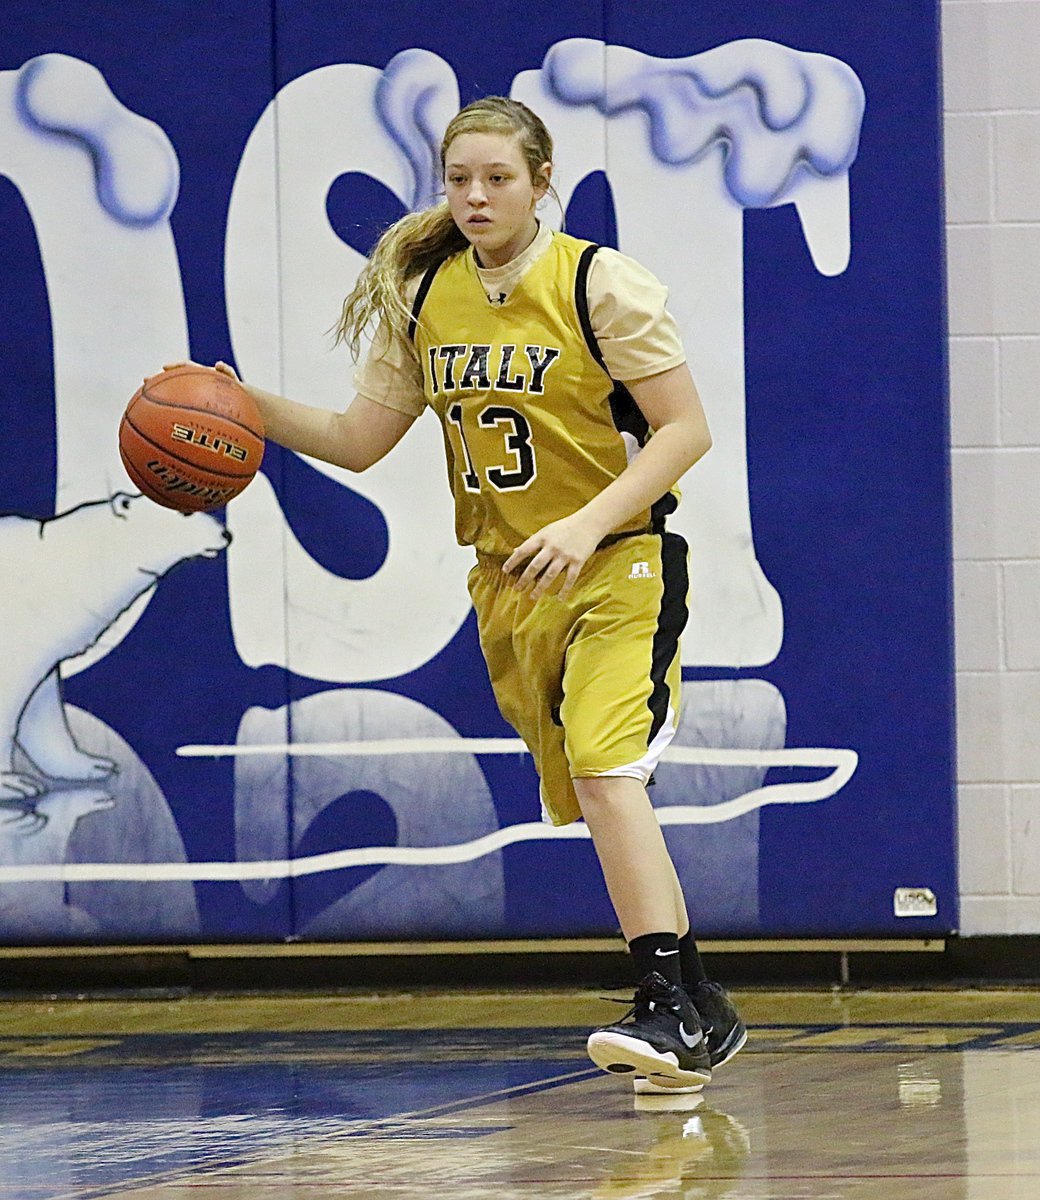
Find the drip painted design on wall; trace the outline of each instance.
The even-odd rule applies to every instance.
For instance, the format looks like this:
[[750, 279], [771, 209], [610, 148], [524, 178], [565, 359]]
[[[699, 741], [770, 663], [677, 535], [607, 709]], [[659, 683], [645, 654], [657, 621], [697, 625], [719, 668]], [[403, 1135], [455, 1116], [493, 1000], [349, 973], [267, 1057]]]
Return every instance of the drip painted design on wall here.
[[[439, 428], [424, 417], [390, 456], [360, 477], [288, 453], [265, 460], [265, 471], [219, 518], [170, 514], [129, 493], [113, 435], [128, 395], [160, 363], [190, 356], [182, 261], [193, 249], [174, 240], [182, 155], [160, 123], [123, 105], [116, 81], [74, 55], [48, 52], [0, 75], [0, 172], [17, 187], [37, 237], [53, 325], [55, 461], [53, 510], [0, 518], [18, 588], [11, 652], [0, 669], [7, 752], [0, 783], [0, 934], [83, 937], [119, 925], [118, 898], [133, 894], [138, 932], [179, 936], [204, 930], [198, 887], [225, 885], [255, 914], [294, 912], [292, 933], [314, 938], [472, 935], [515, 932], [509, 858], [527, 845], [587, 862], [584, 826], [553, 829], [540, 821], [531, 760], [472, 681], [484, 670], [468, 630], [467, 551], [454, 545]], [[798, 610], [763, 566], [752, 519], [746, 386], [746, 212], [791, 206], [811, 271], [834, 281], [853, 262], [851, 173], [856, 163], [866, 98], [857, 73], [840, 58], [754, 38], [671, 59], [582, 36], [555, 40], [539, 67], [518, 66], [510, 92], [543, 115], [556, 140], [556, 188], [565, 214], [592, 180], [603, 180], [618, 246], [665, 280], [714, 436], [713, 451], [681, 484], [684, 500], [671, 523], [692, 545], [691, 618], [684, 644], [684, 705], [678, 734], [660, 766], [654, 797], [699, 922], [720, 911], [729, 931], [759, 929], [760, 814], [839, 797], [861, 767], [859, 745], [789, 745], [788, 723], [807, 728], [773, 673]], [[234, 363], [256, 385], [336, 410], [349, 398], [349, 365], [328, 347], [327, 329], [366, 258], [331, 218], [329, 197], [344, 180], [365, 185], [402, 213], [437, 198], [440, 136], [463, 99], [454, 65], [431, 49], [405, 48], [380, 67], [345, 61], [305, 71], [285, 83], [247, 131], [225, 209], [224, 298]], [[133, 667], [143, 616], [176, 565], [217, 557], [227, 582], [216, 603], [177, 615], [185, 624], [226, 621], [227, 659], [237, 672], [211, 737], [128, 737], [85, 705], [63, 699], [63, 680], [88, 684], [116, 651]], [[203, 802], [165, 794], [163, 781], [198, 763], [223, 785]], [[559, 226], [562, 215], [547, 204], [541, 219]]]

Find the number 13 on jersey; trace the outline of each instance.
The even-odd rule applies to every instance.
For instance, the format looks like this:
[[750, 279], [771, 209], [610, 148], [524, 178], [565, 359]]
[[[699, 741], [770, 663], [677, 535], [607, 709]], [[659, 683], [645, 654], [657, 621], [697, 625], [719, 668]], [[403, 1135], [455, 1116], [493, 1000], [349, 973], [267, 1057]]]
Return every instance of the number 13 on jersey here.
[[[483, 429], [500, 428], [502, 435], [503, 461], [483, 468], [483, 475], [489, 485], [499, 491], [525, 490], [538, 474], [530, 424], [522, 413], [511, 407], [497, 404], [485, 406], [477, 415], [476, 422]], [[482, 490], [481, 476], [472, 456], [463, 421], [463, 407], [459, 402], [449, 406], [446, 413], [448, 422], [457, 432], [461, 454], [455, 453], [456, 461], [464, 465], [461, 474], [466, 492], [477, 493]]]

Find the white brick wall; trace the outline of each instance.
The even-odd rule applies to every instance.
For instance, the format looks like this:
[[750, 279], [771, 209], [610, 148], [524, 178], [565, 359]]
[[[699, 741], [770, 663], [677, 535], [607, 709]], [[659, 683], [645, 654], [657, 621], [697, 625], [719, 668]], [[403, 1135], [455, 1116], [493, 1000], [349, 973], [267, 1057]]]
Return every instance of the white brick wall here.
[[1040, 0], [942, 0], [950, 334], [951, 416], [958, 719], [961, 925], [963, 934], [1040, 933]]

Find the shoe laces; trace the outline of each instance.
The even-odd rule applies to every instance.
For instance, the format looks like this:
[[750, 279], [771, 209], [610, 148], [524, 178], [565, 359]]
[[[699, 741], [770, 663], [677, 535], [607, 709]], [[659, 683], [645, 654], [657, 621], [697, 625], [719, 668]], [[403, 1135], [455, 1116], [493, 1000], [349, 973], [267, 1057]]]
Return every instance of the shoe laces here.
[[679, 1014], [680, 1005], [664, 993], [661, 987], [651, 982], [641, 981], [636, 987], [634, 997], [632, 1001], [615, 997], [600, 997], [612, 1003], [629, 1005], [628, 1011], [620, 1018], [618, 1023], [622, 1023], [630, 1018], [637, 1017], [641, 1010], [647, 1010], [652, 1013], [661, 1010]]
[[617, 1004], [628, 1005], [627, 1011], [618, 1019], [617, 1024], [621, 1024], [636, 1016], [639, 1008], [639, 1004], [626, 999], [615, 997], [600, 996], [599, 999], [606, 1002]]

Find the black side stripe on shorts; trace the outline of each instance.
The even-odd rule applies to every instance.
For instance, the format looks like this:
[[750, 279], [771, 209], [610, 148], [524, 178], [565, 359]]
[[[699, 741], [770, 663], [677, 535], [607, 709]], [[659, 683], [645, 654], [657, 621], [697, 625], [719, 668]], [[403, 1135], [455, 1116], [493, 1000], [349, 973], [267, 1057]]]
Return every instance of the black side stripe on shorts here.
[[684, 539], [678, 534], [666, 532], [661, 535], [661, 554], [663, 591], [657, 625], [652, 644], [651, 677], [652, 690], [647, 702], [653, 716], [648, 741], [648, 746], [657, 735], [666, 719], [670, 696], [666, 680], [667, 672], [678, 650], [679, 639], [688, 619], [688, 547]]
[[420, 313], [434, 278], [441, 264], [437, 264], [428, 269], [423, 275], [413, 302], [407, 333], [409, 340], [414, 341], [415, 334]]
[[[610, 376], [592, 326], [588, 302], [587, 279], [593, 258], [600, 247], [596, 244], [590, 244], [581, 253], [575, 275], [575, 305], [579, 321], [587, 346], [594, 359], [608, 376]], [[613, 390], [609, 398], [612, 419], [618, 433], [629, 433], [640, 447], [645, 446], [650, 434], [648, 423], [625, 385], [613, 379]], [[676, 497], [668, 491], [651, 506], [651, 525], [654, 532], [663, 532], [665, 517], [675, 511], [677, 504]]]

